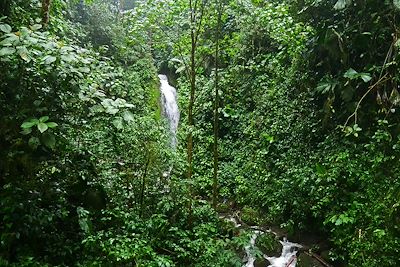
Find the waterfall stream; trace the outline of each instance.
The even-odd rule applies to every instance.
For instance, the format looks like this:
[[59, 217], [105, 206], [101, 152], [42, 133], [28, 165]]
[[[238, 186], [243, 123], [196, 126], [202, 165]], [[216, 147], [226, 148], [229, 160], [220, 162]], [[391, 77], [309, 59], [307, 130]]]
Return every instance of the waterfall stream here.
[[172, 147], [176, 148], [177, 141], [176, 134], [180, 116], [179, 109], [177, 103], [177, 94], [176, 89], [169, 84], [167, 76], [160, 74], [158, 76], [160, 80], [161, 86], [160, 84], [161, 97], [162, 113], [164, 117], [168, 120], [171, 134], [171, 143]]
[[[168, 120], [171, 137], [171, 146], [175, 148], [177, 144], [177, 139], [176, 134], [179, 122], [180, 115], [177, 103], [177, 94], [176, 89], [169, 84], [167, 76], [161, 74], [158, 75], [161, 84], [160, 87], [162, 111], [163, 116]], [[297, 255], [298, 249], [302, 247], [301, 245], [284, 240], [280, 242], [282, 246], [282, 252], [280, 257], [269, 257], [264, 254], [264, 258], [271, 263], [267, 267], [295, 267], [297, 262]], [[245, 246], [245, 255], [243, 267], [254, 267], [254, 263], [256, 259], [251, 252], [254, 249], [257, 237], [267, 232], [271, 232], [271, 230], [264, 230], [252, 229], [253, 233], [247, 246]], [[232, 217], [223, 218], [234, 223], [235, 227], [239, 228], [241, 225], [236, 219]], [[164, 176], [168, 176], [170, 171], [164, 173]]]
[[[271, 264], [266, 267], [296, 267], [297, 261], [297, 254], [299, 249], [302, 248], [302, 245], [296, 243], [290, 242], [284, 237], [283, 241], [279, 241], [282, 246], [282, 249], [280, 257], [270, 257], [266, 255], [262, 257]], [[250, 239], [249, 244], [245, 246], [245, 256], [243, 260], [244, 264], [243, 267], [255, 267], [256, 257], [250, 252], [255, 248], [256, 239], [261, 235], [268, 233], [273, 233], [274, 235], [278, 235], [269, 229], [264, 229], [249, 227], [253, 232]], [[223, 217], [223, 216], [219, 218], [232, 222], [237, 229], [243, 226], [238, 222], [236, 218], [232, 217]]]

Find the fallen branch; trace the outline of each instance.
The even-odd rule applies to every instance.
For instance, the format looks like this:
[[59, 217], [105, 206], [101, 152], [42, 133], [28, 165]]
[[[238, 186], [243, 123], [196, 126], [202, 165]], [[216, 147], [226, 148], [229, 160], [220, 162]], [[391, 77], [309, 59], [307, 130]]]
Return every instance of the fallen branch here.
[[311, 252], [307, 252], [305, 251], [304, 253], [309, 256], [315, 259], [324, 266], [327, 267], [331, 267], [333, 266], [328, 263], [317, 254]]

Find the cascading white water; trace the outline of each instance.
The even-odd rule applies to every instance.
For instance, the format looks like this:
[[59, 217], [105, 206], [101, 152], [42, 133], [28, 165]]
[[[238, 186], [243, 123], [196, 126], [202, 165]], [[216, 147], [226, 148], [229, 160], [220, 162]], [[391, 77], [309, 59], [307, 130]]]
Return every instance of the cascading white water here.
[[267, 267], [295, 267], [297, 262], [297, 253], [299, 248], [302, 248], [302, 246], [296, 243], [294, 243], [290, 242], [285, 239], [284, 240], [279, 242], [282, 244], [282, 249], [281, 256], [279, 257], [263, 257], [266, 259], [272, 264]]
[[176, 89], [169, 84], [167, 76], [162, 74], [158, 75], [161, 85], [160, 87], [161, 95], [162, 112], [165, 117], [169, 123], [171, 135], [171, 145], [176, 148], [177, 141], [176, 134], [179, 122], [180, 115], [179, 110], [177, 103], [177, 94]]
[[[297, 261], [297, 257], [298, 249], [303, 247], [302, 245], [295, 243], [289, 242], [285, 237], [283, 241], [279, 241], [282, 246], [282, 251], [280, 257], [270, 257], [266, 255], [263, 255], [264, 259], [268, 260], [271, 264], [266, 267], [296, 267]], [[273, 233], [274, 235], [278, 235], [270, 229], [264, 230], [260, 230], [256, 228], [250, 227], [253, 231], [248, 245], [245, 246], [245, 252], [246, 254], [243, 260], [244, 264], [243, 267], [253, 267], [256, 260], [256, 258], [251, 252], [255, 247], [256, 239], [261, 235], [267, 233]], [[233, 223], [236, 228], [238, 228], [242, 226], [235, 217], [226, 217], [222, 216], [220, 218], [224, 219]]]

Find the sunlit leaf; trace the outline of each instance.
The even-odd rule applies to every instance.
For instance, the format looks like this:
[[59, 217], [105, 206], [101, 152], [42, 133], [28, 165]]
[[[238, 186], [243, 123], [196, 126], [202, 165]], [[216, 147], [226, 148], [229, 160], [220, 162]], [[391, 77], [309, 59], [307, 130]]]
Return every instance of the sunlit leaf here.
[[76, 59], [74, 55], [70, 54], [65, 54], [67, 55], [61, 55], [61, 58], [63, 61], [70, 62], [74, 61]]
[[368, 73], [360, 73], [360, 75], [361, 79], [365, 82], [369, 82], [372, 78]]
[[46, 131], [48, 129], [48, 125], [46, 123], [40, 122], [37, 126], [39, 131], [42, 133]]
[[358, 76], [358, 72], [351, 68], [349, 69], [348, 69], [344, 75], [345, 78], [353, 79], [358, 77], [357, 74]]
[[40, 118], [39, 121], [40, 122], [44, 122], [48, 121], [49, 117], [48, 116], [44, 116]]
[[341, 10], [351, 5], [352, 1], [353, 0], [338, 0], [334, 6], [334, 9], [339, 10]]
[[113, 122], [112, 122], [115, 127], [120, 130], [121, 129], [123, 129], [123, 121], [121, 117], [119, 117], [115, 119], [114, 118]]
[[12, 30], [11, 26], [7, 24], [0, 24], [0, 31], [7, 33], [10, 33]]
[[14, 34], [10, 34], [10, 36], [9, 36], [0, 42], [0, 45], [5, 46], [11, 46], [13, 45], [15, 41], [19, 40], [18, 36], [17, 36]]
[[396, 8], [400, 9], [400, 0], [393, 0], [393, 3]]
[[27, 122], [24, 122], [21, 126], [21, 128], [26, 129], [33, 127], [35, 124], [36, 126], [36, 123], [31, 121]]
[[4, 47], [0, 49], [0, 56], [5, 56], [10, 55], [16, 52], [16, 49], [11, 47]]
[[31, 26], [30, 25], [31, 30], [35, 31], [41, 29], [42, 27], [42, 25], [40, 24], [35, 24]]
[[47, 65], [52, 63], [56, 61], [57, 59], [56, 57], [48, 55], [49, 56], [45, 56], [43, 59], [44, 63], [47, 64]]
[[83, 67], [79, 68], [79, 71], [86, 73], [89, 73], [90, 72], [90, 68], [88, 67]]
[[185, 70], [185, 66], [180, 66], [182, 67], [179, 67], [176, 71], [177, 74], [180, 73]]
[[134, 116], [132, 112], [128, 111], [124, 111], [123, 113], [123, 117], [126, 122], [130, 122], [134, 121]]
[[54, 128], [58, 126], [58, 124], [54, 122], [47, 122], [46, 125], [50, 128]]

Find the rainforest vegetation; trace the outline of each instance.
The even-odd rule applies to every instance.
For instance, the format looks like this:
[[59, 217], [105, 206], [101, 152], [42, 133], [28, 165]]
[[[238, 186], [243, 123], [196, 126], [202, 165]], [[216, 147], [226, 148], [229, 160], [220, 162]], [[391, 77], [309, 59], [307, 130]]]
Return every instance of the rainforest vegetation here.
[[[302, 254], [316, 255], [327, 266], [383, 267], [400, 265], [400, 67], [398, 63], [400, 44], [400, 0], [2, 0], [0, 4], [0, 266], [243, 266], [243, 250], [249, 242], [249, 231], [235, 227], [223, 218], [223, 214], [233, 214], [245, 225], [273, 227], [290, 240], [307, 245]], [[167, 121], [163, 115], [160, 97], [159, 73], [165, 74], [178, 93], [180, 116], [176, 146], [172, 145]], [[251, 253], [262, 259], [263, 248], [273, 247], [274, 239], [263, 237]], [[298, 266], [311, 267], [299, 259]]]

